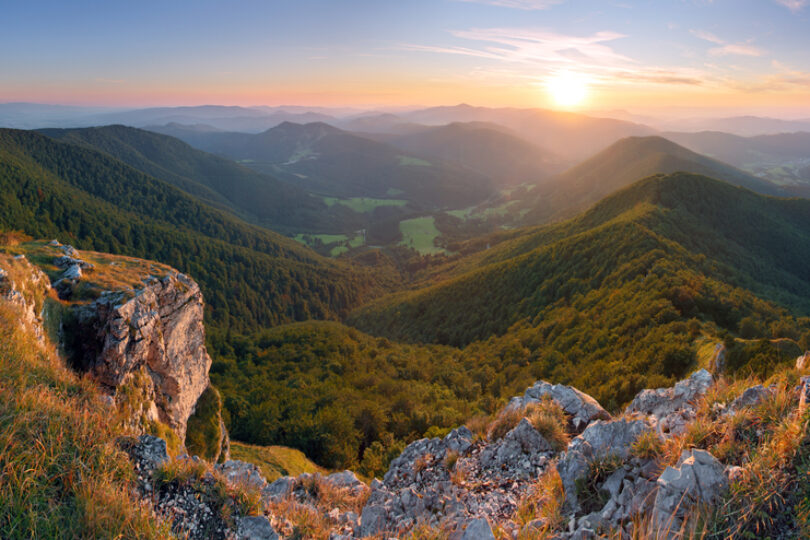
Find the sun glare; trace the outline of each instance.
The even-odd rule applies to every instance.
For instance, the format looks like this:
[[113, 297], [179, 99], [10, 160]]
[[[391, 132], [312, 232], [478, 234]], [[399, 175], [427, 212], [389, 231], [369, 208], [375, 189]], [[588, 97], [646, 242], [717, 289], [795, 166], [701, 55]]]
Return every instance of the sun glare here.
[[547, 89], [556, 104], [563, 107], [574, 107], [581, 104], [587, 96], [588, 83], [584, 76], [576, 73], [564, 72], [551, 77], [547, 82]]

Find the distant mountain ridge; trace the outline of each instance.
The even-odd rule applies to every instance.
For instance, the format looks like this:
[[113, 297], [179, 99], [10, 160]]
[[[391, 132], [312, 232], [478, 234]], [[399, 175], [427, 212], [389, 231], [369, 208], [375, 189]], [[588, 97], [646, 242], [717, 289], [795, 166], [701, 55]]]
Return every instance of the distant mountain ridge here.
[[327, 196], [393, 198], [406, 199], [426, 209], [454, 205], [458, 207], [480, 202], [495, 193], [488, 178], [471, 170], [428, 161], [386, 144], [362, 137], [321, 122], [302, 124], [286, 122], [257, 135], [241, 133], [199, 133], [185, 134], [172, 129], [172, 134], [203, 150], [236, 160], [257, 171], [274, 175], [287, 181]]

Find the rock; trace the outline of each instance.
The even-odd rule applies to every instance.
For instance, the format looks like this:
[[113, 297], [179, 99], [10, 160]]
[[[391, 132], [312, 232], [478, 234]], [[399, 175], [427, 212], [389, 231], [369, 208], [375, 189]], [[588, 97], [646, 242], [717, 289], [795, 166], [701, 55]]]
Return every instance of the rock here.
[[[51, 288], [50, 280], [44, 272], [32, 264], [23, 256], [15, 256], [12, 260], [7, 262], [7, 269], [0, 268], [0, 298], [4, 299], [18, 311], [21, 325], [28, 327], [34, 334], [40, 346], [45, 345], [44, 308], [44, 303], [37, 300], [37, 298], [45, 298]], [[10, 276], [15, 276], [13, 280]]]
[[386, 516], [387, 512], [383, 505], [366, 505], [363, 509], [360, 522], [360, 537], [366, 537], [374, 535], [381, 532], [385, 529]]
[[479, 518], [471, 521], [467, 524], [461, 537], [461, 540], [496, 540], [488, 520], [484, 518]]
[[236, 517], [236, 532], [238, 540], [278, 540], [279, 536], [274, 530], [270, 522], [265, 516], [249, 516], [245, 517]]
[[339, 489], [347, 489], [353, 492], [363, 491], [368, 488], [365, 483], [359, 480], [355, 474], [352, 471], [346, 470], [345, 471], [331, 474], [324, 478], [325, 483]]
[[767, 388], [760, 384], [746, 389], [741, 396], [732, 401], [727, 410], [730, 411], [737, 411], [743, 408], [753, 407], [757, 405], [767, 398], [773, 395], [773, 389]]
[[538, 464], [538, 459], [544, 453], [552, 453], [552, 447], [541, 434], [537, 432], [527, 419], [523, 418], [516, 427], [511, 430], [499, 441], [490, 445], [482, 451], [480, 460], [483, 465], [490, 468], [509, 469], [517, 476], [532, 476]]
[[532, 402], [536, 402], [547, 396], [557, 403], [571, 418], [572, 427], [578, 432], [595, 420], [610, 420], [610, 415], [594, 398], [572, 387], [558, 384], [554, 385], [544, 381], [538, 381], [532, 387], [528, 388], [522, 398], [515, 398], [509, 403], [508, 408], [523, 407]]
[[64, 245], [59, 249], [61, 249], [63, 253], [69, 257], [75, 258], [79, 258], [79, 253], [73, 246], [69, 245]]
[[177, 273], [153, 281], [137, 292], [134, 298], [123, 301], [123, 293], [103, 295], [91, 304], [78, 307], [75, 327], [66, 330], [84, 338], [70, 352], [74, 364], [89, 373], [113, 394], [140, 368], [145, 368], [149, 376], [156, 409], [161, 420], [169, 425], [184, 440], [187, 421], [198, 399], [209, 383], [208, 372], [212, 361], [206, 352], [203, 322], [203, 300], [198, 284], [185, 275]]
[[473, 436], [472, 432], [465, 426], [461, 426], [447, 434], [443, 440], [444, 445], [448, 449], [459, 453], [460, 454], [464, 453], [472, 445]]
[[70, 266], [65, 270], [61, 276], [61, 280], [79, 280], [82, 275], [82, 270], [80, 265], [76, 264]]
[[728, 480], [730, 484], [734, 482], [738, 481], [742, 479], [744, 474], [744, 469], [739, 466], [730, 466], [725, 469], [725, 473]]
[[810, 365], [810, 351], [806, 351], [802, 356], [797, 357], [795, 366], [797, 370], [802, 370], [807, 369]]
[[131, 446], [125, 448], [131, 459], [140, 466], [140, 469], [149, 473], [153, 471], [169, 460], [167, 449], [166, 441], [158, 437], [150, 435], [142, 435], [137, 438], [137, 443]]
[[295, 484], [295, 478], [288, 476], [283, 476], [267, 486], [262, 491], [262, 497], [268, 499], [273, 502], [279, 502], [289, 495], [292, 491]]
[[682, 432], [686, 424], [695, 417], [695, 402], [703, 396], [713, 383], [712, 375], [706, 369], [701, 369], [688, 378], [677, 383], [673, 388], [647, 389], [640, 392], [626, 409], [627, 414], [646, 417], [652, 424], [656, 426], [661, 434], [678, 434]]
[[710, 361], [710, 369], [712, 374], [718, 375], [724, 372], [726, 364], [726, 346], [722, 343], [717, 343], [712, 358]]
[[671, 538], [680, 530], [684, 519], [696, 504], [714, 505], [719, 502], [729, 488], [724, 466], [706, 451], [692, 449], [683, 452], [676, 467], [668, 467], [657, 481], [658, 490], [653, 509], [653, 519], [659, 533]]
[[93, 269], [94, 265], [90, 263], [83, 260], [71, 257], [65, 255], [59, 257], [54, 260], [54, 265], [61, 268], [67, 268], [73, 266], [79, 266], [82, 270], [89, 269]]
[[56, 247], [60, 247], [61, 245], [61, 243], [56, 239], [52, 239], [48, 244], [49, 246]]
[[574, 512], [580, 507], [577, 498], [577, 481], [585, 477], [589, 472], [590, 464], [597, 460], [613, 457], [624, 460], [628, 458], [631, 446], [641, 434], [650, 429], [644, 421], [623, 419], [609, 422], [597, 421], [588, 426], [583, 433], [573, 439], [567, 449], [556, 464], [565, 492], [565, 506], [569, 511]]
[[221, 464], [215, 465], [215, 469], [221, 473], [229, 483], [247, 486], [260, 490], [262, 490], [267, 487], [267, 482], [256, 465], [238, 460], [228, 460]]

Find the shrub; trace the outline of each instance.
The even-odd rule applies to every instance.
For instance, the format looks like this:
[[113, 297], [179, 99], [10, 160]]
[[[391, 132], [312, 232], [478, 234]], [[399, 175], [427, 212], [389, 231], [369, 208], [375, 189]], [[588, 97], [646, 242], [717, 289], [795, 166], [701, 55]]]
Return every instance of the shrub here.
[[631, 446], [631, 454], [639, 458], [646, 459], [655, 459], [661, 457], [664, 452], [664, 446], [663, 442], [656, 432], [652, 430], [648, 430], [639, 435]]
[[565, 428], [567, 422], [567, 418], [562, 408], [549, 398], [545, 398], [537, 402], [529, 404], [525, 410], [525, 415], [534, 428], [549, 442], [554, 450], [559, 452], [566, 449], [570, 441], [570, 437]]

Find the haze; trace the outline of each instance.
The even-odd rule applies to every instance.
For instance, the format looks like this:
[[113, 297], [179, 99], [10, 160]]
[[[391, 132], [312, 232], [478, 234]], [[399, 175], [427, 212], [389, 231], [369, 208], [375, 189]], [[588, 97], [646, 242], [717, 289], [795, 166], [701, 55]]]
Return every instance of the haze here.
[[[117, 3], [83, 0], [72, 2], [41, 1], [7, 3], [0, 30], [0, 101], [123, 107], [194, 105], [292, 105], [385, 108], [471, 103], [476, 105], [570, 109], [605, 113], [617, 109], [672, 115], [756, 114], [793, 118], [810, 116], [810, 36], [807, 32], [810, 14], [807, 0], [568, 1], [564, 0], [418, 0], [405, 2], [358, 0], [339, 2], [319, 0], [265, 2], [253, 0], [227, 6], [215, 1]], [[580, 99], [560, 99], [559, 78], [578, 81], [576, 87], [564, 89], [562, 94], [582, 94]]]

